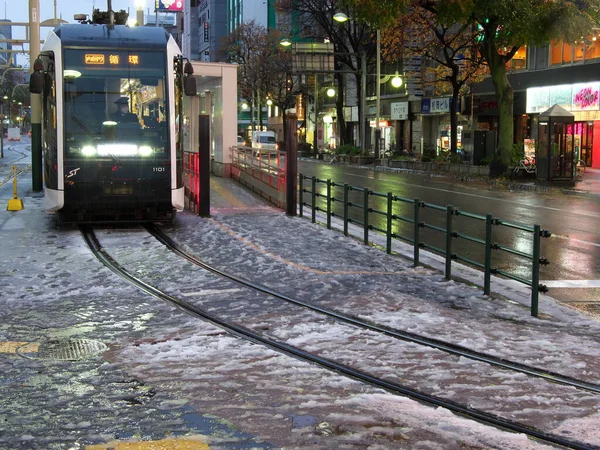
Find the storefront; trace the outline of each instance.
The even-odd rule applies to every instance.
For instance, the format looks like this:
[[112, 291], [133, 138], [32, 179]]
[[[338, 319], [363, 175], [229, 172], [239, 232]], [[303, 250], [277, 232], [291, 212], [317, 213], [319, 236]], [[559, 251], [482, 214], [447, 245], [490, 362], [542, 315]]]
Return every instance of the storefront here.
[[532, 115], [536, 115], [557, 104], [574, 114], [576, 123], [568, 126], [573, 128], [574, 158], [578, 160], [583, 160], [588, 167], [600, 168], [600, 81], [594, 82], [530, 88], [527, 89], [527, 102], [526, 113]]
[[[451, 97], [442, 97], [440, 98], [426, 98], [421, 100], [421, 112], [423, 123], [423, 138], [425, 146], [433, 146], [435, 149], [435, 154], [438, 155], [442, 152], [446, 152], [450, 151], [451, 141], [451, 122], [450, 113]], [[457, 148], [460, 153], [462, 146], [462, 137], [463, 123], [458, 122], [462, 116], [457, 113]], [[460, 112], [460, 103], [455, 109]]]

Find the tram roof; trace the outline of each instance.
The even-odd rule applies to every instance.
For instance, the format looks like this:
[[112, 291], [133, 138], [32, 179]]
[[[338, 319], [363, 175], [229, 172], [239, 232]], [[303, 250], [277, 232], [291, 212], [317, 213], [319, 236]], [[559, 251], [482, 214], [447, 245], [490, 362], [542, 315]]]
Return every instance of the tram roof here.
[[63, 46], [107, 47], [117, 48], [121, 47], [126, 48], [136, 47], [153, 48], [164, 48], [167, 44], [170, 35], [163, 27], [130, 27], [122, 25], [117, 25], [110, 27], [108, 25], [92, 24], [62, 24], [53, 30], [61, 41]]

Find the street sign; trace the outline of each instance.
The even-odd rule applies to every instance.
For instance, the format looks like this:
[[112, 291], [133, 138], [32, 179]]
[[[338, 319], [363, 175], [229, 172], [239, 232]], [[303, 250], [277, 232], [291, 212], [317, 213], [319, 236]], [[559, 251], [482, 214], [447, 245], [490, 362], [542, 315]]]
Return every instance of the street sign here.
[[292, 54], [292, 62], [293, 70], [306, 73], [309, 72], [334, 72], [334, 48], [333, 44], [327, 43], [293, 43]]

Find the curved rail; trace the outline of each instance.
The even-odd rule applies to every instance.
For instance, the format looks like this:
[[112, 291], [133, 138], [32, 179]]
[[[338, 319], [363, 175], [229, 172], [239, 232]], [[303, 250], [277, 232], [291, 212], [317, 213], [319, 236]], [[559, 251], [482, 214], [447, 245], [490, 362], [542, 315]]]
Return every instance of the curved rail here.
[[370, 322], [332, 310], [307, 303], [274, 291], [269, 288], [223, 271], [207, 264], [191, 254], [185, 251], [155, 225], [146, 225], [146, 229], [158, 240], [170, 250], [196, 265], [215, 274], [281, 300], [306, 308], [360, 328], [380, 333], [390, 337], [426, 346], [455, 355], [533, 376], [541, 378], [547, 381], [570, 386], [600, 394], [600, 385], [586, 382], [557, 373], [510, 361], [440, 340], [426, 337], [413, 333], [395, 329]]
[[403, 395], [428, 404], [445, 408], [455, 413], [510, 431], [524, 434], [540, 440], [577, 450], [593, 450], [593, 446], [578, 441], [570, 440], [554, 434], [544, 432], [536, 428], [502, 418], [498, 416], [434, 396], [425, 394], [416, 390], [395, 383], [380, 379], [374, 376], [328, 359], [310, 353], [298, 348], [253, 332], [246, 328], [221, 319], [195, 306], [168, 294], [130, 274], [105, 252], [91, 228], [81, 226], [80, 230], [87, 244], [96, 258], [117, 275], [126, 280], [148, 294], [174, 305], [180, 308], [190, 315], [201, 318], [228, 331], [232, 334], [265, 346], [295, 358], [317, 364], [328, 369], [395, 394]]

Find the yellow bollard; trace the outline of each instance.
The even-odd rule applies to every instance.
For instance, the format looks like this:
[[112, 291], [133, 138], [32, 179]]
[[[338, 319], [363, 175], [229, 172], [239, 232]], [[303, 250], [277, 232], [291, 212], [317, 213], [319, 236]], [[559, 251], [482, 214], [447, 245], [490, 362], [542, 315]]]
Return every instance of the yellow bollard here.
[[13, 166], [14, 177], [13, 184], [13, 198], [8, 201], [7, 211], [18, 211], [24, 208], [22, 199], [17, 198], [17, 170], [16, 166]]

